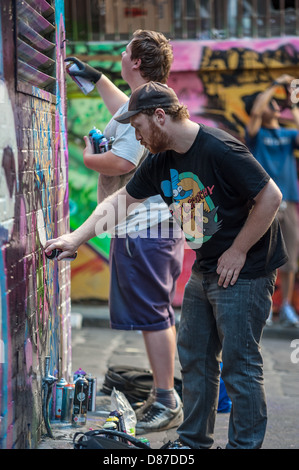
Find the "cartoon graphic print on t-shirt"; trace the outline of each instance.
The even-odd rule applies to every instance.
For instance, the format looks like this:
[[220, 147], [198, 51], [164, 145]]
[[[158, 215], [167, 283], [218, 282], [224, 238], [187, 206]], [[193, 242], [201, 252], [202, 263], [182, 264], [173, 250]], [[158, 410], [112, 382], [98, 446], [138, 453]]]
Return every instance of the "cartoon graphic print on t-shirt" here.
[[199, 246], [210, 239], [221, 227], [221, 221], [218, 221], [217, 207], [215, 207], [211, 197], [213, 192], [214, 186], [209, 186], [205, 187], [196, 175], [191, 172], [186, 172], [179, 174], [177, 170], [170, 169], [171, 180], [162, 181], [161, 186], [163, 193], [166, 197], [172, 197], [173, 202], [170, 208], [171, 212], [175, 219], [182, 228], [188, 241], [192, 242]]

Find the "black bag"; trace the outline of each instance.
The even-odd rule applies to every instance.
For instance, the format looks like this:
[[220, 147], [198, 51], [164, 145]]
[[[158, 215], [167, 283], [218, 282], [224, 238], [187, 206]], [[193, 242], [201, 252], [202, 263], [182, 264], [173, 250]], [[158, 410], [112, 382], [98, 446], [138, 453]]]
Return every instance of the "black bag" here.
[[120, 431], [99, 429], [101, 430], [94, 430], [86, 432], [87, 433], [79, 432], [75, 433], [73, 440], [74, 449], [143, 449], [150, 449], [149, 445], [130, 435]]
[[[123, 392], [126, 397], [131, 404], [142, 401], [147, 400], [153, 386], [153, 376], [152, 371], [145, 369], [132, 366], [111, 366], [109, 367], [105, 376], [101, 391], [109, 396], [112, 393], [113, 387], [122, 392]], [[181, 398], [182, 396], [182, 380], [175, 377], [174, 380], [174, 387]]]

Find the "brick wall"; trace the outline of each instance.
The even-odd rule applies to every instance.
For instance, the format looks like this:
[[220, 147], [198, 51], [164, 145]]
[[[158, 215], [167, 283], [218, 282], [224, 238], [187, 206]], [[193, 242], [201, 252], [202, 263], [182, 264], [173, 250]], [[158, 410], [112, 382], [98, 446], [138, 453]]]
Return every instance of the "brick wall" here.
[[45, 356], [50, 356], [50, 374], [68, 380], [71, 374], [70, 315], [70, 269], [68, 263], [46, 260], [43, 248], [45, 240], [66, 232], [69, 226], [68, 189], [68, 164], [65, 98], [65, 82], [63, 62], [65, 55], [64, 9], [63, 0], [52, 2], [55, 9], [55, 31], [53, 57], [56, 63], [54, 94], [22, 82], [16, 78], [16, 52], [14, 44], [15, 14], [14, 8], [18, 2], [2, 0], [0, 15], [1, 26], [0, 37], [0, 448], [35, 448], [44, 429], [42, 415], [42, 378], [44, 374]]

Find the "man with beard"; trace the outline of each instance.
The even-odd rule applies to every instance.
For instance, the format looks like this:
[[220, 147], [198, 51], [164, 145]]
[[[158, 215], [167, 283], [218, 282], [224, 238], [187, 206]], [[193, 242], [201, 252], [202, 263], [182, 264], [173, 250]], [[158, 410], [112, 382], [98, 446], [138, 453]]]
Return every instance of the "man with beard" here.
[[[112, 234], [109, 257], [110, 277], [109, 306], [111, 327], [115, 329], [142, 331], [146, 349], [153, 375], [154, 388], [145, 404], [136, 413], [137, 417], [136, 434], [158, 431], [176, 426], [181, 422], [183, 417], [181, 400], [174, 387], [174, 363], [176, 348], [176, 335], [175, 318], [172, 302], [174, 297], [176, 282], [181, 272], [184, 253], [184, 239], [180, 230], [175, 230], [168, 208], [159, 195], [154, 195], [123, 223], [118, 225]], [[84, 163], [89, 169], [99, 172], [98, 203], [127, 183], [148, 152], [135, 138], [133, 128], [128, 124], [124, 126], [111, 119], [103, 133], [106, 138], [114, 138], [112, 148], [106, 152], [95, 154], [88, 138], [84, 137], [86, 146], [83, 152]], [[163, 34], [154, 31], [137, 30], [123, 52], [121, 60], [121, 75], [133, 92], [139, 86], [151, 80], [167, 81], [173, 59], [173, 52], [170, 44]], [[83, 77], [95, 83], [98, 91], [111, 115], [127, 111], [129, 99], [106, 75], [74, 57], [70, 57], [66, 60], [77, 64], [79, 70], [70, 73], [75, 76]]]
[[[271, 308], [277, 269], [287, 258], [278, 222], [275, 216], [281, 201], [281, 191], [244, 145], [227, 133], [191, 121], [186, 107], [180, 103], [174, 91], [163, 84], [150, 82], [137, 88], [131, 96], [127, 112], [115, 117], [118, 122], [131, 124], [135, 129], [136, 139], [152, 152], [145, 160], [125, 188], [105, 200], [77, 231], [46, 242], [46, 250], [61, 249], [60, 260], [75, 252], [79, 245], [102, 232], [104, 223], [111, 230], [120, 198], [126, 197], [126, 208], [159, 193], [176, 216], [182, 215], [181, 223], [187, 237], [183, 219], [185, 212], [195, 216], [203, 208], [202, 214], [217, 209], [213, 218], [205, 222], [205, 217], [198, 219], [197, 236], [188, 236], [197, 257], [185, 290], [178, 336], [178, 352], [182, 368], [184, 420], [177, 430], [179, 438], [165, 446], [170, 449], [212, 448], [219, 388], [221, 358], [223, 363], [222, 377], [232, 404], [229, 427], [227, 449], [260, 448], [265, 435], [267, 416], [263, 379], [263, 369], [260, 345], [263, 328]], [[205, 236], [200, 220], [204, 223], [217, 222], [216, 229]], [[190, 192], [184, 206], [180, 198], [182, 193]], [[199, 203], [190, 205], [188, 201], [197, 199]], [[110, 219], [106, 214], [110, 207]]]

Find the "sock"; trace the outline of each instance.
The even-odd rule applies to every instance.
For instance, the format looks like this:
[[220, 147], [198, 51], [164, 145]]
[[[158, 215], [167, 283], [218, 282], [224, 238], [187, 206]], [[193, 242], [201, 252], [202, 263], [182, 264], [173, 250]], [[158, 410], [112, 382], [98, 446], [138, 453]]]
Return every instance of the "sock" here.
[[157, 402], [161, 403], [168, 408], [173, 409], [177, 408], [177, 403], [176, 398], [174, 392], [174, 388], [170, 389], [166, 389], [156, 388], [155, 391], [155, 397]]

